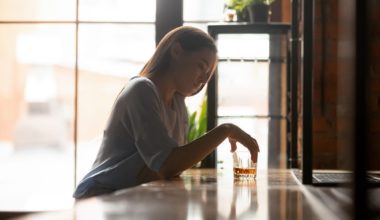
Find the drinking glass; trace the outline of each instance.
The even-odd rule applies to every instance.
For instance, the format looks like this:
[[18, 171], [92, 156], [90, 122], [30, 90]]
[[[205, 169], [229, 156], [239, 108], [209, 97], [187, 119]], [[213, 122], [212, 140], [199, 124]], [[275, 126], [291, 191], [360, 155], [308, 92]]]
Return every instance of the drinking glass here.
[[254, 163], [251, 159], [251, 155], [249, 151], [236, 151], [232, 153], [233, 159], [233, 166], [234, 178], [239, 179], [255, 179], [256, 177], [256, 173], [257, 163]]

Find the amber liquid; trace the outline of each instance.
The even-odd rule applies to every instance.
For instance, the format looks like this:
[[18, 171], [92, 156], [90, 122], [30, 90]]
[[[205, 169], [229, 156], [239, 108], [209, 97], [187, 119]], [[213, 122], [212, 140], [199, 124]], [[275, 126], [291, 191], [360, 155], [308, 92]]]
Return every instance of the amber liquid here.
[[234, 173], [234, 177], [237, 178], [255, 178], [256, 176], [256, 168], [240, 168], [234, 167], [233, 169]]

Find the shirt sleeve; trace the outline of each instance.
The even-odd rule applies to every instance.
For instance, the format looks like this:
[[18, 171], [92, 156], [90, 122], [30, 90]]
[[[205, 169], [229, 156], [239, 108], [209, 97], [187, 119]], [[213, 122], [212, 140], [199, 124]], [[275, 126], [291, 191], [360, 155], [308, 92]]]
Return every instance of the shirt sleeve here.
[[153, 86], [149, 82], [141, 80], [130, 87], [125, 93], [125, 102], [122, 104], [126, 110], [122, 120], [123, 125], [134, 138], [135, 145], [139, 153], [149, 168], [155, 171], [159, 171], [163, 163], [173, 149], [178, 146], [178, 143], [170, 137], [163, 121], [162, 115], [162, 105], [159, 97]]

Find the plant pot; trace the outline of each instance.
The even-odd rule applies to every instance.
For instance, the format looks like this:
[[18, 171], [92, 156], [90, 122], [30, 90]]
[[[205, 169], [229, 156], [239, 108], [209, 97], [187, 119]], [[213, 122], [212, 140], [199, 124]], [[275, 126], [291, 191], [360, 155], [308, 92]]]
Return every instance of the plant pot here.
[[256, 3], [258, 4], [253, 4], [250, 6], [248, 8], [250, 22], [253, 23], [260, 22], [265, 23], [269, 22], [269, 5], [261, 3]]
[[240, 11], [236, 13], [237, 17], [237, 21], [240, 22], [248, 22], [250, 18], [249, 17], [249, 13], [247, 9], [246, 10]]

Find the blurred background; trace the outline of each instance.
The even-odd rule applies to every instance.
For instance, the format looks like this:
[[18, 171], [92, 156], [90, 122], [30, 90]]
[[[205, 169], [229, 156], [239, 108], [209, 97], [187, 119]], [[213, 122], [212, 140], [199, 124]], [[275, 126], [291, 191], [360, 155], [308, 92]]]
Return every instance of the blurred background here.
[[[75, 185], [91, 167], [99, 147], [104, 127], [116, 96], [131, 76], [136, 75], [155, 50], [156, 28], [156, 0], [127, 1], [123, 0], [82, 0], [76, 6], [76, 1], [44, 0], [0, 0], [0, 7], [0, 147], [0, 209], [9, 211], [17, 207], [22, 210], [38, 210], [41, 201], [52, 201], [45, 209], [53, 209], [71, 206], [73, 201], [71, 197]], [[246, 63], [242, 65], [227, 62], [223, 64], [220, 80], [223, 93], [221, 101], [221, 114], [227, 114], [238, 111], [266, 113], [268, 108], [268, 63]], [[252, 36], [229, 36], [221, 39], [218, 45], [221, 56], [239, 58], [268, 58], [268, 34]], [[207, 23], [223, 21], [224, 17], [225, 2], [221, 0], [184, 0], [183, 5], [183, 25], [197, 26], [207, 32]], [[254, 121], [234, 120], [257, 138], [263, 150], [261, 167], [266, 168], [267, 121]], [[197, 111], [206, 92], [206, 88], [202, 92], [186, 101], [190, 112]], [[219, 148], [219, 163], [223, 167], [227, 166], [223, 158], [230, 157], [228, 145]], [[236, 49], [242, 45], [249, 45], [249, 50], [240, 54]], [[247, 92], [245, 96], [235, 96], [240, 88]], [[255, 68], [254, 74], [247, 74], [247, 69]], [[255, 100], [254, 104], [245, 102], [247, 98]], [[228, 75], [231, 71], [242, 76]], [[255, 38], [254, 43], [245, 44]], [[244, 77], [247, 81], [239, 81]], [[237, 109], [233, 109], [237, 102]]]

